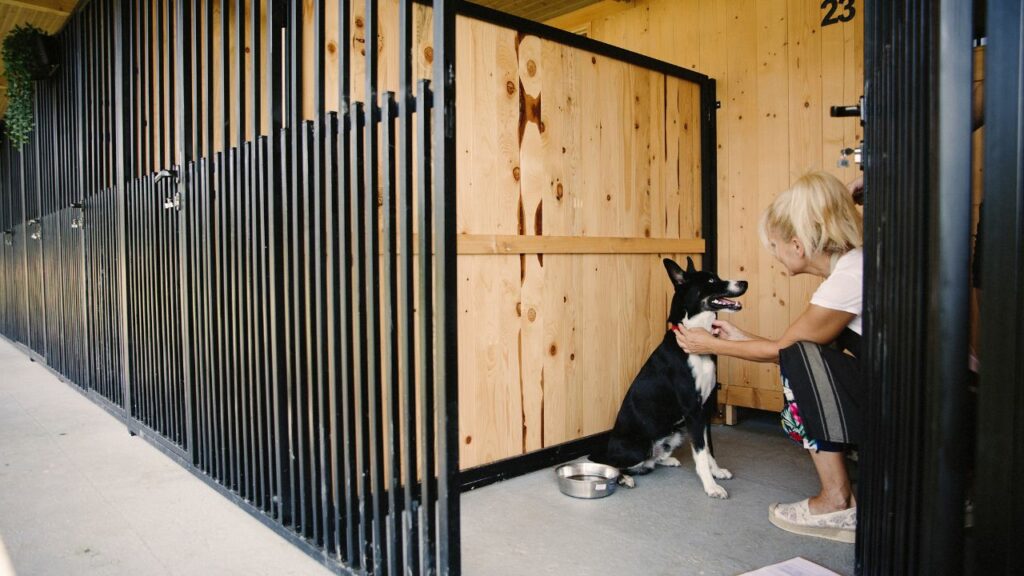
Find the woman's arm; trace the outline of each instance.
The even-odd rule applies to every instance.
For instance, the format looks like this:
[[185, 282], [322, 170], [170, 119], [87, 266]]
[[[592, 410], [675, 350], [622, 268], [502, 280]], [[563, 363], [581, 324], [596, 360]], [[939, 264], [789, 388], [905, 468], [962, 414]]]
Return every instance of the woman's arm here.
[[778, 362], [779, 351], [799, 341], [809, 341], [821, 344], [831, 343], [854, 318], [854, 314], [822, 307], [811, 304], [778, 340], [755, 337], [749, 340], [728, 340], [716, 338], [701, 328], [689, 330], [681, 327], [677, 330], [676, 341], [685, 352], [698, 354], [714, 354], [734, 357], [756, 362]]

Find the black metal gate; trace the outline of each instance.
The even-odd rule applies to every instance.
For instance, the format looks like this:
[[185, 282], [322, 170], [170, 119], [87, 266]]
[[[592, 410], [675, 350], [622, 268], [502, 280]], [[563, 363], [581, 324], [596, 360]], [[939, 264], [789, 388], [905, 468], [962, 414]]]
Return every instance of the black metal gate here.
[[1019, 486], [1024, 470], [1024, 367], [1021, 352], [1024, 347], [1024, 309], [1021, 304], [1021, 295], [1024, 290], [1024, 83], [1024, 6], [1017, 0], [988, 0], [985, 106], [985, 198], [982, 210], [984, 240], [981, 248], [983, 298], [981, 304], [981, 375], [979, 390], [976, 484], [977, 516], [973, 564], [973, 574], [1024, 574], [1024, 532], [1019, 525], [1024, 513], [1024, 492]]
[[[340, 3], [337, 21], [327, 21], [325, 3], [224, 0], [93, 0], [76, 12], [60, 35], [62, 64], [54, 78], [39, 83], [36, 133], [21, 151], [4, 142], [0, 156], [0, 328], [109, 410], [125, 419], [127, 427], [187, 463], [193, 472], [330, 567], [356, 573], [459, 573], [454, 205], [454, 1], [436, 0], [431, 18], [415, 20], [412, 1], [397, 1], [399, 92], [380, 91], [380, 56], [369, 50], [360, 82], [353, 82], [352, 44], [338, 49], [338, 111], [328, 111], [325, 101], [326, 53], [313, 49], [312, 79], [303, 73], [304, 35], [323, 47], [328, 26], [349, 39], [358, 18], [367, 38], [376, 38], [382, 10], [376, 1]], [[412, 77], [413, 28], [429, 27], [433, 35], [433, 80]], [[303, 109], [304, 85], [313, 89], [313, 109]]]
[[868, 391], [868, 435], [861, 454], [856, 572], [866, 574], [961, 574], [965, 571], [964, 498], [968, 466], [967, 355], [970, 226], [971, 74], [972, 7], [970, 2], [906, 0], [866, 5], [865, 255], [865, 384]]

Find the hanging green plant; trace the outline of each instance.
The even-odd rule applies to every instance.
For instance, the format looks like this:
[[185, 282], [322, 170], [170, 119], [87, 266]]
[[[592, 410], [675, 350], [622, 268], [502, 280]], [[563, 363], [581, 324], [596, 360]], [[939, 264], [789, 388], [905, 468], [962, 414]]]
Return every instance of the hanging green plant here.
[[34, 98], [34, 81], [49, 77], [56, 68], [52, 38], [42, 30], [30, 24], [15, 26], [4, 39], [0, 53], [4, 64], [7, 86], [8, 107], [4, 117], [5, 130], [12, 143], [19, 148], [27, 141], [34, 126], [33, 106]]

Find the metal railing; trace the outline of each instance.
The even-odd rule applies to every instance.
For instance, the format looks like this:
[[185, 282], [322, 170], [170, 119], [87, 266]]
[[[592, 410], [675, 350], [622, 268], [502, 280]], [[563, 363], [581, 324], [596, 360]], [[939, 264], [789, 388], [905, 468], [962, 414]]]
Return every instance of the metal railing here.
[[[412, 77], [413, 4], [398, 2], [399, 92], [381, 92], [377, 51], [367, 50], [363, 101], [353, 96], [351, 42], [338, 43], [338, 111], [325, 109], [325, 54], [313, 49], [313, 79], [303, 78], [303, 35], [312, 32], [314, 46], [322, 46], [329, 26], [343, 39], [351, 37], [354, 5], [341, 1], [336, 22], [327, 22], [324, 0], [312, 2], [312, 29], [303, 24], [302, 2], [263, 1], [247, 12], [241, 1], [94, 0], [75, 14], [60, 35], [62, 64], [55, 77], [39, 84], [36, 132], [20, 152], [4, 142], [0, 156], [0, 223], [6, 232], [0, 250], [0, 333], [24, 345], [141, 435], [179, 459], [200, 477], [321, 561], [342, 573], [459, 573], [454, 210], [454, 2], [433, 2], [433, 81]], [[367, 38], [376, 38], [381, 13], [377, 2], [368, 0], [362, 13]], [[314, 91], [312, 120], [301, 110], [304, 86]]]

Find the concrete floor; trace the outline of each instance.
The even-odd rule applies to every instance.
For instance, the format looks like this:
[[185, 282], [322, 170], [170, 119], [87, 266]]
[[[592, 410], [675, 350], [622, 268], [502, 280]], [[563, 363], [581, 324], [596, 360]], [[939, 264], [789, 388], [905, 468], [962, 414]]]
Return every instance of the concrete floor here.
[[0, 576], [12, 565], [17, 576], [54, 575], [306, 575], [331, 574], [328, 570], [222, 496], [144, 440], [130, 436], [122, 423], [0, 338]]
[[794, 535], [772, 526], [767, 519], [767, 508], [771, 502], [792, 502], [816, 493], [818, 485], [810, 457], [782, 435], [774, 414], [752, 411], [735, 427], [716, 426], [712, 432], [718, 463], [735, 474], [732, 480], [719, 481], [731, 496], [726, 501], [706, 497], [694, 469], [688, 445], [676, 452], [683, 468], [662, 468], [637, 479], [637, 489], [620, 489], [610, 497], [585, 501], [560, 494], [552, 468], [479, 489], [462, 496], [463, 566], [466, 575], [557, 575], [602, 574], [655, 576], [660, 575], [734, 575], [799, 555], [841, 574], [853, 574], [854, 545]]
[[[306, 575], [329, 574], [327, 570], [143, 440], [129, 436], [123, 424], [0, 338], [0, 576], [65, 575]], [[681, 469], [662, 468], [638, 480], [638, 487], [598, 500], [576, 500], [560, 494], [551, 468], [479, 489], [462, 496], [463, 572], [466, 576], [614, 574], [627, 576], [735, 574], [800, 555], [842, 574], [853, 573], [853, 546], [791, 535], [766, 521], [769, 502], [800, 500], [818, 489], [809, 457], [782, 436], [772, 415], [755, 412], [735, 427], [715, 427], [714, 439], [719, 462], [736, 476], [722, 485], [731, 493], [728, 501], [707, 498], [695, 476], [688, 448], [675, 454], [684, 463]]]

